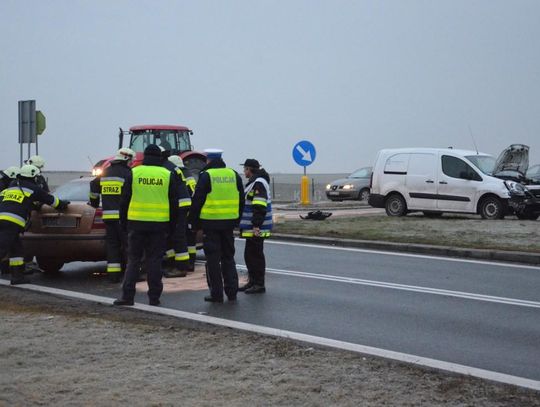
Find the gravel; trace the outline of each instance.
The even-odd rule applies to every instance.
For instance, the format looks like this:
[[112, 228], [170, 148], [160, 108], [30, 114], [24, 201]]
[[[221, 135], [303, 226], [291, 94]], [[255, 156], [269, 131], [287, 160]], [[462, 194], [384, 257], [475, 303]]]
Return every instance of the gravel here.
[[344, 351], [315, 347], [309, 345], [122, 308], [68, 299], [11, 287], [0, 287], [0, 361], [0, 406], [66, 405], [195, 406], [247, 406], [347, 406], [414, 405], [445, 406], [540, 406], [540, 392], [419, 367]]

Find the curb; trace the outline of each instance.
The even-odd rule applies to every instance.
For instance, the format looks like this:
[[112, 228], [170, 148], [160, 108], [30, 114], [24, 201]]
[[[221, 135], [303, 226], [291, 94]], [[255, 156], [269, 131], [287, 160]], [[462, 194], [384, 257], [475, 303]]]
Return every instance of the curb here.
[[540, 265], [540, 253], [534, 253], [514, 251], [507, 251], [484, 249], [460, 248], [456, 247], [405, 243], [348, 239], [303, 236], [301, 235], [281, 234], [273, 233], [272, 237], [282, 240], [287, 241], [344, 247], [360, 248], [367, 249], [421, 254], [462, 258], [480, 260], [485, 260], [507, 262], [531, 265]]

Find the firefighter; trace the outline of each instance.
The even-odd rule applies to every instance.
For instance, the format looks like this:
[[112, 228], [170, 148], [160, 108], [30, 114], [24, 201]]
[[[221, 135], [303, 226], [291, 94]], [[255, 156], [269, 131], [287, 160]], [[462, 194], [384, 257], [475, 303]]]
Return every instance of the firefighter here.
[[[11, 166], [5, 170], [0, 172], [0, 196], [4, 190], [9, 187], [10, 183], [16, 178], [20, 171], [20, 167]], [[9, 260], [7, 256], [4, 258], [0, 258], [0, 266], [1, 274], [9, 274]]]
[[120, 205], [122, 190], [127, 177], [131, 174], [131, 169], [129, 166], [135, 156], [135, 152], [128, 148], [121, 148], [117, 152], [109, 167], [105, 168], [100, 176], [93, 179], [90, 183], [90, 193], [89, 195], [91, 207], [98, 208], [102, 200], [103, 213], [102, 217], [105, 224], [106, 231], [107, 274], [110, 282], [117, 283], [121, 281], [126, 259], [127, 235], [120, 225]]
[[45, 161], [42, 157], [38, 155], [33, 155], [35, 156], [32, 156], [27, 160], [24, 162], [27, 164], [36, 166], [40, 171], [40, 174], [37, 176], [36, 181], [37, 185], [41, 188], [46, 192], [49, 193], [50, 191], [47, 181], [41, 172], [42, 172], [45, 165]]
[[40, 172], [38, 168], [33, 165], [25, 165], [21, 168], [17, 179], [12, 181], [8, 188], [3, 191], [0, 204], [0, 259], [9, 254], [9, 266], [11, 273], [11, 285], [28, 283], [29, 282], [24, 276], [24, 270], [25, 266], [23, 256], [23, 250], [19, 236], [25, 229], [34, 201], [41, 202], [59, 210], [65, 210], [69, 204], [69, 201], [61, 200], [45, 191], [37, 185], [36, 179]]
[[194, 230], [202, 229], [204, 250], [206, 257], [206, 271], [210, 294], [203, 299], [209, 302], [223, 302], [225, 293], [230, 301], [235, 301], [238, 289], [238, 278], [234, 256], [235, 252], [233, 230], [238, 224], [244, 205], [243, 185], [240, 176], [232, 168], [227, 168], [225, 162], [221, 159], [222, 150], [213, 149], [205, 151], [207, 155], [207, 164], [200, 173], [193, 198], [189, 216], [189, 220]]
[[[164, 261], [164, 276], [169, 278], [176, 277], [186, 277], [189, 264], [189, 256], [186, 233], [187, 225], [186, 219], [191, 202], [191, 197], [188, 192], [185, 178], [182, 171], [170, 160], [170, 145], [163, 141], [160, 147], [162, 151], [163, 166], [173, 173], [177, 177], [178, 193], [179, 198], [175, 224], [171, 224], [167, 244]], [[168, 150], [163, 146], [169, 146]]]
[[269, 185], [270, 179], [268, 173], [262, 168], [257, 160], [253, 159], [246, 159], [244, 163], [244, 175], [248, 180], [244, 189], [245, 199], [245, 206], [241, 219], [239, 228], [241, 237], [246, 239], [245, 246], [244, 257], [248, 272], [248, 282], [238, 289], [248, 294], [256, 294], [265, 292], [265, 271], [266, 265], [264, 251], [264, 240], [270, 236], [272, 225], [272, 210]]
[[[195, 188], [196, 182], [194, 178], [191, 174], [190, 170], [185, 167], [182, 159], [177, 155], [171, 155], [169, 159], [175, 166], [181, 170], [181, 175], [186, 185], [189, 197], [192, 199]], [[196, 244], [196, 238], [194, 233], [188, 226], [186, 221], [186, 234], [187, 248], [189, 256], [189, 263], [187, 267], [187, 272], [193, 272], [194, 270], [197, 249]]]
[[163, 289], [161, 263], [162, 258], [166, 245], [166, 238], [169, 228], [169, 223], [175, 221], [178, 204], [178, 189], [176, 176], [167, 169], [162, 167], [162, 158], [160, 148], [155, 145], [148, 145], [144, 151], [144, 157], [142, 165], [133, 168], [131, 176], [127, 178], [123, 188], [120, 214], [122, 226], [127, 228], [128, 234], [128, 262], [122, 286], [122, 297], [114, 301], [113, 305], [133, 305], [136, 291], [136, 284], [141, 266], [141, 261], [144, 257], [143, 269], [147, 273], [149, 305], [159, 306], [160, 298]]
[[19, 167], [11, 166], [4, 170], [5, 171], [0, 171], [0, 192], [7, 188], [10, 184], [16, 178], [20, 171]]

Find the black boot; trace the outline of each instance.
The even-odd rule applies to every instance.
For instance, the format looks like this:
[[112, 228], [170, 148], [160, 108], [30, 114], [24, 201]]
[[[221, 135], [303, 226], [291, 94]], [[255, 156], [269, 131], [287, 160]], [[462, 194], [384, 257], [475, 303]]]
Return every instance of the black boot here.
[[30, 280], [26, 279], [24, 275], [24, 267], [25, 269], [24, 263], [23, 265], [15, 266], [10, 267], [11, 271], [11, 285], [26, 284], [30, 283]]

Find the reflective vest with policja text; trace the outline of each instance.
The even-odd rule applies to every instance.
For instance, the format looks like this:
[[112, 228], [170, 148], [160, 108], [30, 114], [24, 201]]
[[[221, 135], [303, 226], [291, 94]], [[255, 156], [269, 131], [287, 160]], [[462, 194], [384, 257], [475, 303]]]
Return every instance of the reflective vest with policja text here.
[[[259, 205], [267, 209], [263, 223], [260, 227], [260, 232], [259, 237], [264, 238], [270, 237], [272, 226], [273, 228], [272, 207], [270, 196], [270, 187], [267, 181], [263, 177], [256, 178], [252, 183], [247, 185], [244, 192], [246, 196], [244, 210], [240, 222], [239, 228], [241, 232], [241, 237], [247, 238], [254, 237], [253, 226], [252, 222], [253, 216], [253, 206]], [[254, 196], [254, 187], [257, 182], [263, 185], [266, 191], [267, 200], [262, 197]]]
[[156, 222], [168, 222], [170, 219], [169, 195], [170, 171], [162, 167], [141, 165], [132, 169], [132, 194], [127, 215], [128, 220], [133, 221]]
[[200, 219], [205, 220], [233, 220], [239, 218], [239, 209], [240, 193], [237, 187], [236, 172], [229, 168], [213, 168], [206, 171], [210, 178], [211, 191], [207, 196], [204, 204], [201, 210]]

